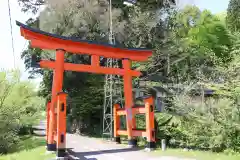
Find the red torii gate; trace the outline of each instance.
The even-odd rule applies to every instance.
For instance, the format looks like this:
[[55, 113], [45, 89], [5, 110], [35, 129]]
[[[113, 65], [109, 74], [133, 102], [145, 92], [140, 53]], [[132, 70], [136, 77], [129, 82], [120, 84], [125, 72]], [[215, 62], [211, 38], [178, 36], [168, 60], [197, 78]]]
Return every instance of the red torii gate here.
[[[63, 76], [64, 70], [70, 71], [85, 72], [95, 73], [102, 74], [115, 74], [123, 76], [124, 84], [125, 105], [127, 128], [127, 133], [130, 146], [135, 144], [132, 129], [136, 124], [134, 117], [132, 114], [132, 108], [133, 104], [132, 95], [132, 77], [138, 77], [142, 74], [139, 71], [131, 70], [131, 61], [147, 61], [152, 54], [152, 50], [142, 49], [129, 49], [117, 48], [112, 45], [103, 45], [87, 41], [66, 37], [60, 36], [29, 27], [17, 21], [17, 25], [20, 26], [21, 35], [26, 39], [29, 40], [32, 47], [50, 50], [56, 50], [56, 57], [55, 61], [45, 60], [41, 60], [39, 63], [40, 67], [43, 68], [53, 69], [54, 71], [51, 102], [48, 103], [49, 115], [47, 119], [47, 151], [57, 151], [57, 157], [64, 157], [65, 153], [66, 143], [66, 94], [62, 92]], [[86, 54], [91, 55], [91, 65], [67, 63], [64, 62], [64, 56], [65, 52], [73, 53], [78, 54]], [[100, 56], [108, 58], [122, 59], [123, 69], [119, 68], [112, 68], [104, 67], [100, 66]]]

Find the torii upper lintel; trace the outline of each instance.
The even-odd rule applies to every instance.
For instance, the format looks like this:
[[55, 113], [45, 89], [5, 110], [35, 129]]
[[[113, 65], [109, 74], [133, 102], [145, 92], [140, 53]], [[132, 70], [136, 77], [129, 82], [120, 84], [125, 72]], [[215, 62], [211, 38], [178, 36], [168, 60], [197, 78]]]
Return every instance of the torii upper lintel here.
[[54, 34], [42, 31], [42, 30], [35, 29], [17, 21], [16, 22], [17, 25], [20, 26], [21, 32], [21, 34], [23, 37], [31, 42], [31, 46], [33, 47], [50, 50], [63, 49], [68, 52], [73, 53], [81, 54], [85, 54], [101, 56], [108, 58], [113, 58], [120, 59], [125, 58], [134, 61], [145, 61], [152, 55], [152, 51], [147, 49], [139, 48], [132, 48], [134, 49], [126, 48], [117, 48], [116, 46], [108, 44], [101, 44], [96, 42], [77, 39], [76, 38], [61, 36]]

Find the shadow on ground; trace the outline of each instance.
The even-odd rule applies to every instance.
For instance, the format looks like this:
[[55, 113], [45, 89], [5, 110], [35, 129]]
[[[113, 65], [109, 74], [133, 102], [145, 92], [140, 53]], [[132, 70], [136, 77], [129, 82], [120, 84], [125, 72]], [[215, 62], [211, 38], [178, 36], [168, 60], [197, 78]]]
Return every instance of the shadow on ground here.
[[87, 158], [84, 156], [91, 156], [103, 154], [107, 154], [110, 153], [108, 154], [116, 153], [131, 152], [133, 152], [141, 150], [141, 148], [124, 148], [122, 149], [118, 149], [102, 150], [96, 151], [80, 152], [75, 152], [71, 149], [68, 150], [68, 152], [69, 154], [74, 156], [80, 159], [81, 160], [98, 160], [95, 158]]

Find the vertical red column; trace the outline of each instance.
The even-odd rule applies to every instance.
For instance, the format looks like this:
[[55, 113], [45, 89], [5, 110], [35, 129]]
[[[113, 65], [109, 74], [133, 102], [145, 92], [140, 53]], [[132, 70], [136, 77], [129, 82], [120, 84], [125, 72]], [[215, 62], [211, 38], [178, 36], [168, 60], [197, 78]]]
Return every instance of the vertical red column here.
[[57, 98], [57, 131], [57, 157], [65, 157], [66, 149], [66, 106], [66, 100], [67, 94], [63, 92], [59, 92]]
[[132, 125], [133, 120], [133, 116], [135, 115], [132, 114], [133, 98], [132, 100], [133, 95], [132, 90], [132, 77], [130, 72], [131, 70], [131, 61], [128, 59], [123, 59], [122, 63], [123, 63], [124, 72], [125, 72], [123, 77], [124, 85], [124, 93], [125, 101], [126, 119], [127, 125], [128, 141], [128, 145], [131, 147], [133, 147], [137, 145], [136, 141], [137, 140], [133, 138], [132, 133], [132, 129], [133, 123]]
[[154, 104], [153, 97], [149, 97], [145, 99], [146, 118], [146, 124], [147, 140], [147, 149], [151, 150], [156, 148], [155, 136], [154, 119]]
[[114, 120], [114, 134], [115, 142], [119, 143], [120, 145], [121, 141], [119, 134], [117, 132], [120, 128], [120, 116], [117, 115], [117, 111], [120, 107], [120, 105], [118, 104], [114, 104], [114, 114], [113, 112]]
[[56, 142], [54, 141], [56, 129], [56, 108], [56, 97], [57, 93], [62, 91], [63, 80], [64, 68], [64, 57], [65, 51], [61, 49], [57, 49], [59, 50], [56, 50], [56, 54], [55, 67], [53, 75], [52, 93], [50, 111], [50, 117], [49, 132], [49, 136], [48, 140], [47, 149], [49, 151], [56, 151]]
[[91, 66], [95, 67], [99, 67], [100, 65], [100, 61], [99, 56], [96, 55], [92, 55], [91, 58]]
[[[132, 128], [135, 129], [137, 128], [136, 123], [136, 116], [137, 115], [133, 114], [132, 123]], [[134, 107], [135, 103], [135, 95], [133, 95], [133, 100], [132, 98], [133, 105]]]
[[50, 113], [50, 107], [51, 103], [50, 100], [47, 104], [46, 111], [46, 118], [47, 122], [46, 127], [46, 142], [48, 143], [49, 129], [49, 125], [50, 115], [49, 111]]
[[132, 128], [135, 129], [137, 128], [136, 123], [136, 116], [137, 115], [133, 114], [132, 124]]

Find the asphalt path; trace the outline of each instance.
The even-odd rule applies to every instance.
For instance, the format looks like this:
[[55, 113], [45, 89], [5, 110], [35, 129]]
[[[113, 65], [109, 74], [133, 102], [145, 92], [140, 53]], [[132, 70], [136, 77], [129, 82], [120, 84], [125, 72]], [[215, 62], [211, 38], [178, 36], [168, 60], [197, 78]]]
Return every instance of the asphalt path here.
[[[137, 148], [128, 148], [126, 145], [122, 144], [115, 144], [114, 142], [110, 142], [105, 140], [94, 138], [82, 136], [75, 134], [67, 134], [67, 140], [66, 138], [68, 152], [71, 154], [73, 159], [80, 160], [194, 160], [192, 159], [185, 159], [174, 157], [158, 156], [154, 154], [148, 152], [143, 149]], [[45, 135], [45, 130], [46, 122], [41, 120], [40, 125], [33, 127], [37, 129], [33, 132], [38, 135], [43, 136]]]

